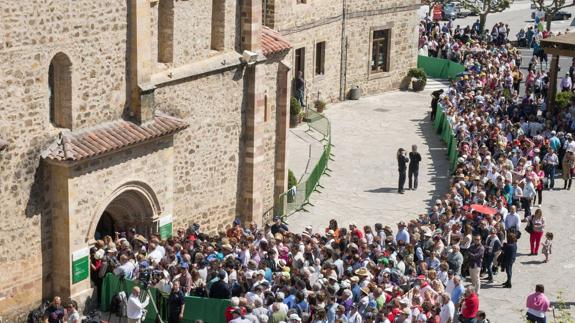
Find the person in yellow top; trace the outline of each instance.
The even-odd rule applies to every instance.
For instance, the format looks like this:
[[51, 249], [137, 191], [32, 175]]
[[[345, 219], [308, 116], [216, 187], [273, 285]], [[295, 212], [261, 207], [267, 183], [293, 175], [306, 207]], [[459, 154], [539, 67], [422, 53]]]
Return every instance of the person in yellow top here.
[[518, 92], [519, 92], [520, 88], [520, 84], [522, 80], [523, 76], [523, 74], [518, 67], [515, 67], [512, 73], [513, 81], [513, 89]]

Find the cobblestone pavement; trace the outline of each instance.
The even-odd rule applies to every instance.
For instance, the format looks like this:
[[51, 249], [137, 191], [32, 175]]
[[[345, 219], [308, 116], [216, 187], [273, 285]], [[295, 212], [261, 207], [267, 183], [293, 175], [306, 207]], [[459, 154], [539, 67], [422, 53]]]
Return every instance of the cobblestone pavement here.
[[[312, 225], [314, 230], [324, 230], [330, 218], [335, 218], [339, 224], [347, 226], [352, 221], [361, 226], [378, 222], [390, 225], [395, 228], [395, 223], [402, 219], [410, 219], [425, 211], [428, 204], [445, 192], [448, 184], [448, 165], [445, 146], [435, 133], [429, 120], [430, 91], [420, 93], [404, 92], [392, 92], [377, 96], [363, 98], [358, 101], [348, 101], [328, 106], [326, 113], [332, 124], [334, 161], [329, 162], [330, 176], [322, 176], [320, 193], [313, 193], [311, 203], [288, 219], [291, 231], [301, 232], [306, 225]], [[525, 298], [534, 288], [536, 283], [544, 283], [549, 298], [554, 301], [559, 291], [563, 291], [563, 296], [573, 314], [575, 310], [575, 290], [568, 284], [574, 282], [575, 264], [575, 237], [574, 233], [575, 212], [570, 207], [574, 200], [572, 191], [544, 191], [543, 213], [547, 223], [546, 229], [556, 235], [549, 263], [542, 263], [543, 256], [529, 256], [529, 238], [526, 232], [519, 242], [518, 257], [514, 267], [512, 289], [502, 289], [501, 284], [505, 280], [504, 273], [497, 275], [493, 284], [483, 283], [480, 295], [480, 308], [488, 313], [488, 317], [493, 323], [521, 322], [520, 310], [524, 308]], [[397, 166], [395, 155], [399, 147], [409, 149], [412, 144], [417, 144], [423, 159], [420, 169], [420, 183], [417, 191], [408, 191], [403, 195], [397, 194]], [[307, 145], [301, 152], [294, 148], [290, 140], [289, 147], [290, 160], [307, 160], [309, 153]], [[557, 187], [564, 184], [559, 178]], [[548, 322], [553, 322], [551, 312]]]

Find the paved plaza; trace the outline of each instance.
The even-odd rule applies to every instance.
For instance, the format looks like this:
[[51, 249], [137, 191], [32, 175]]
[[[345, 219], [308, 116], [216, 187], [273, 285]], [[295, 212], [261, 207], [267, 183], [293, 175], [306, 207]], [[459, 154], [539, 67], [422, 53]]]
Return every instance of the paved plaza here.
[[[378, 222], [390, 225], [396, 230], [395, 224], [400, 220], [411, 219], [424, 212], [431, 202], [443, 195], [448, 187], [448, 165], [445, 146], [435, 133], [429, 120], [430, 89], [420, 93], [406, 92], [395, 92], [329, 105], [325, 113], [332, 123], [333, 160], [329, 165], [329, 176], [322, 176], [320, 193], [313, 193], [310, 206], [288, 217], [289, 229], [300, 233], [306, 225], [312, 225], [315, 231], [323, 231], [332, 217], [343, 227], [353, 221], [360, 227]], [[492, 323], [521, 322], [520, 310], [524, 309], [525, 297], [533, 290], [536, 283], [544, 284], [550, 301], [555, 301], [558, 292], [562, 290], [564, 298], [573, 313], [575, 309], [575, 291], [569, 283], [574, 282], [575, 264], [575, 239], [574, 230], [573, 191], [544, 191], [543, 213], [546, 220], [546, 230], [556, 234], [549, 263], [542, 263], [543, 256], [529, 256], [529, 235], [525, 232], [519, 242], [517, 260], [514, 267], [512, 289], [502, 289], [501, 285], [505, 279], [504, 272], [497, 275], [493, 284], [483, 283], [480, 295], [480, 309], [486, 311]], [[397, 193], [397, 172], [396, 151], [401, 147], [409, 150], [412, 144], [417, 144], [423, 159], [420, 168], [420, 183], [417, 191], [407, 191], [403, 196]], [[313, 141], [302, 143], [295, 134], [303, 134], [301, 127], [288, 138], [290, 168], [293, 163], [299, 171], [306, 164]], [[556, 186], [562, 187], [563, 181], [558, 178]], [[551, 312], [548, 322], [553, 322]]]

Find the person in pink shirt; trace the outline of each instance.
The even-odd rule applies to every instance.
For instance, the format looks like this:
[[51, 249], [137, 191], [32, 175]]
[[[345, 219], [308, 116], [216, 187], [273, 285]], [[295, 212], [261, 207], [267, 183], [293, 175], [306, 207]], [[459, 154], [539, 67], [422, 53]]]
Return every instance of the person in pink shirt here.
[[527, 321], [531, 323], [546, 323], [546, 313], [550, 306], [550, 302], [544, 294], [544, 286], [541, 284], [537, 284], [535, 288], [535, 292], [530, 294], [527, 298], [526, 302], [527, 310]]

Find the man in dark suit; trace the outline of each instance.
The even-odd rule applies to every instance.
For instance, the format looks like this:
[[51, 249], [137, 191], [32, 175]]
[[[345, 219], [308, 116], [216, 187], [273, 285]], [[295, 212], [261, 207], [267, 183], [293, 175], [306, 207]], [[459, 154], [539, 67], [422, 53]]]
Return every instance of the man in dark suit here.
[[412, 150], [409, 154], [408, 182], [409, 190], [416, 190], [418, 186], [418, 182], [419, 164], [422, 159], [420, 155], [417, 151], [417, 146], [412, 144]]
[[442, 89], [441, 89], [433, 92], [432, 91], [432, 96], [431, 107], [432, 109], [430, 118], [432, 122], [433, 120], [434, 122], [436, 114], [439, 100], [440, 99], [440, 95], [443, 94], [444, 90]]
[[219, 280], [215, 282], [211, 285], [210, 290], [209, 297], [211, 298], [224, 299], [228, 299], [231, 297], [231, 293], [229, 288], [227, 284], [226, 284], [224, 280], [226, 277], [227, 273], [223, 270], [219, 272], [218, 277]]

